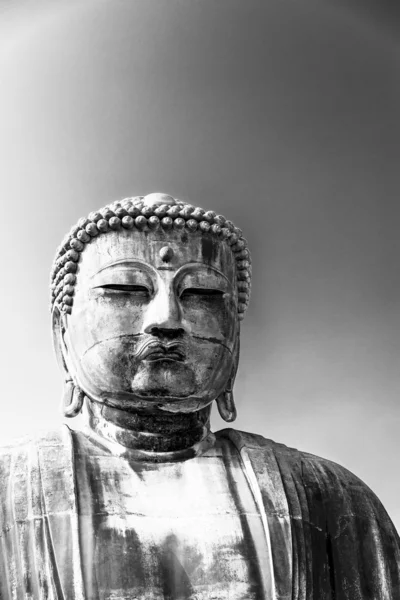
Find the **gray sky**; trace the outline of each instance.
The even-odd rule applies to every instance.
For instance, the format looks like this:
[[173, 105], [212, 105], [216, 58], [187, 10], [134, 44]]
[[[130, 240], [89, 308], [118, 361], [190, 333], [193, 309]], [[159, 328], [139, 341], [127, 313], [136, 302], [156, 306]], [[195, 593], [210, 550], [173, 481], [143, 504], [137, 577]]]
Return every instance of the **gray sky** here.
[[[399, 127], [400, 85], [399, 74], [398, 11], [392, 2], [341, 2], [273, 0], [134, 0], [0, 3], [0, 136], [2, 231], [1, 357], [3, 394], [0, 437], [6, 441], [31, 430], [58, 426], [62, 382], [52, 355], [48, 306], [49, 269], [57, 244], [78, 218], [114, 199], [161, 190], [226, 215], [244, 230], [254, 257], [253, 297], [242, 331], [242, 356], [235, 393], [239, 416], [235, 426], [340, 462], [364, 479], [381, 498], [399, 529], [400, 523], [398, 464], [400, 411], [399, 326]], [[224, 425], [215, 415], [214, 428]]]

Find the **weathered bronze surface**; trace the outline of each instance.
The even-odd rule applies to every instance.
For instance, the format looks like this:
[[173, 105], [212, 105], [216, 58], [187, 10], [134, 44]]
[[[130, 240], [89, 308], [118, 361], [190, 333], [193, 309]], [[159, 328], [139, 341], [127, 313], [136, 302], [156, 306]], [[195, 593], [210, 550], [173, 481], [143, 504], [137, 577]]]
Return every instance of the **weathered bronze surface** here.
[[216, 400], [222, 418], [231, 422], [236, 416], [232, 390], [238, 364], [240, 323], [248, 304], [251, 272], [250, 257], [242, 233], [223, 217], [183, 204], [162, 193], [114, 204], [81, 220], [61, 245], [52, 274], [52, 313], [55, 350], [65, 378], [64, 413], [69, 418], [82, 412], [85, 424], [78, 432], [66, 428], [2, 448], [0, 463], [0, 510], [1, 520], [0, 599], [97, 600], [400, 600], [400, 539], [384, 508], [369, 488], [349, 471], [332, 462], [270, 441], [259, 436], [229, 429], [211, 433], [209, 420], [212, 402]]

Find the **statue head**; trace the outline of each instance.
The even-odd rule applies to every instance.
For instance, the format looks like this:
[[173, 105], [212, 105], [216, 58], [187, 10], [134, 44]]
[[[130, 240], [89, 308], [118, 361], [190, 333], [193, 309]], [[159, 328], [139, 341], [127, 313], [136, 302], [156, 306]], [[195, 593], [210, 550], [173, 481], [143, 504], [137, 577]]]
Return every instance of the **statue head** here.
[[54, 339], [57, 356], [72, 395], [66, 407], [66, 416], [73, 416], [80, 410], [83, 395], [93, 402], [129, 412], [166, 413], [189, 413], [201, 410], [217, 399], [221, 415], [228, 421], [236, 417], [231, 393], [238, 363], [240, 322], [249, 302], [251, 269], [249, 252], [241, 231], [222, 216], [191, 206], [164, 194], [151, 194], [145, 197], [130, 198], [114, 203], [78, 222], [59, 247], [52, 271], [52, 310]]

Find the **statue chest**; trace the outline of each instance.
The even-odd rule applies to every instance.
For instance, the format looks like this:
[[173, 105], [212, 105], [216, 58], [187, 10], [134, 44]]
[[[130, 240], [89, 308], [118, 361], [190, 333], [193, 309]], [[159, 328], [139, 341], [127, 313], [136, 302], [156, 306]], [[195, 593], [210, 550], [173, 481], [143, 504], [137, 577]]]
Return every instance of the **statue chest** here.
[[85, 585], [87, 597], [105, 600], [212, 599], [249, 600], [259, 598], [259, 575], [253, 535], [263, 535], [260, 517], [236, 452], [228, 443], [223, 442], [204, 455], [185, 462], [156, 465], [132, 462], [108, 455], [84, 452], [78, 456], [76, 474], [79, 493], [79, 523]]

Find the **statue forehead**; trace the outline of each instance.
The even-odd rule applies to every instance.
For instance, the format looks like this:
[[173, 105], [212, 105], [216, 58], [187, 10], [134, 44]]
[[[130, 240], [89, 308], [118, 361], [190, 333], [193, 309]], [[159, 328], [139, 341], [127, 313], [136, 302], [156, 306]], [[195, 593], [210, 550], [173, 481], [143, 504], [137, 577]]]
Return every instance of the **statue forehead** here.
[[165, 232], [161, 231], [154, 232], [148, 231], [144, 232], [120, 230], [96, 237], [82, 254], [82, 259], [79, 270], [80, 276], [89, 277], [109, 264], [125, 260], [136, 260], [147, 264], [158, 270], [165, 270], [174, 271], [189, 263], [196, 263], [218, 269], [234, 284], [236, 274], [235, 261], [229, 246], [225, 243], [217, 240], [210, 235], [202, 233], [191, 233], [176, 231]]

